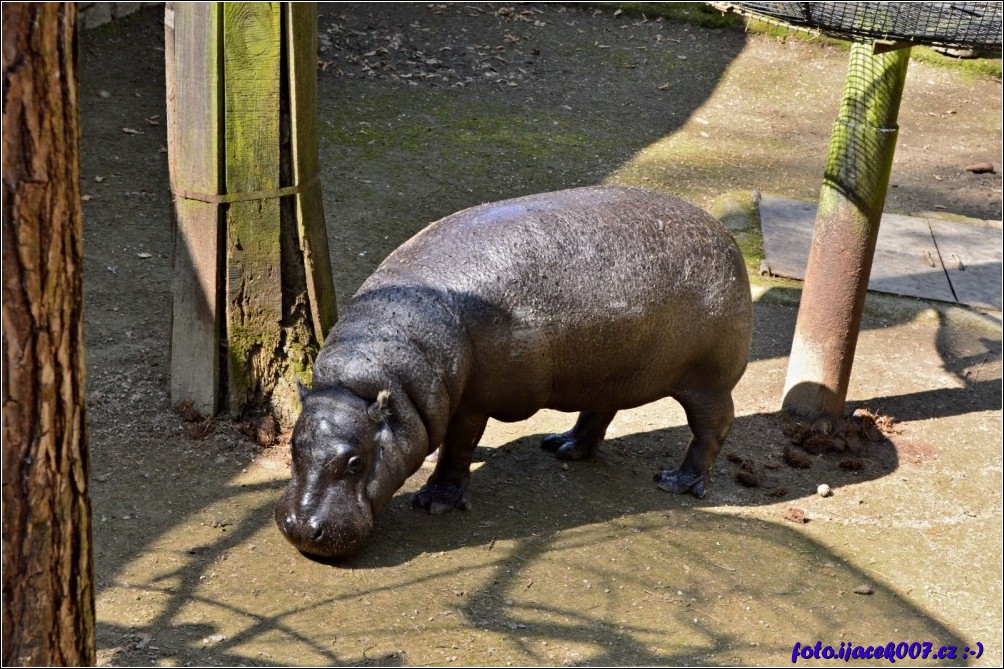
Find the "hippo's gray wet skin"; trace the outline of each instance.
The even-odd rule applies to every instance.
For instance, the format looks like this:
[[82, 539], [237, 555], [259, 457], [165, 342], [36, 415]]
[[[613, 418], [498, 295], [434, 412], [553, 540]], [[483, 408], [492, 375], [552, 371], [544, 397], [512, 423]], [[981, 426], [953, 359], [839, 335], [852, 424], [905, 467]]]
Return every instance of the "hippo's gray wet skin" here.
[[680, 468], [656, 474], [660, 489], [704, 496], [707, 475], [734, 420], [731, 392], [747, 366], [751, 332], [751, 300], [743, 257], [727, 231], [709, 214], [676, 198], [632, 188], [592, 187], [543, 194], [474, 207], [433, 223], [390, 255], [356, 293], [328, 337], [315, 363], [312, 390], [303, 392], [303, 410], [292, 435], [292, 479], [276, 509], [276, 522], [289, 540], [303, 552], [332, 558], [353, 551], [365, 540], [381, 510], [430, 452], [441, 446], [435, 470], [411, 503], [433, 513], [467, 507], [471, 457], [489, 418], [519, 422], [543, 408], [582, 412], [571, 431], [545, 438], [541, 445], [563, 459], [581, 459], [595, 453], [615, 412], [671, 396], [683, 405], [693, 436]]

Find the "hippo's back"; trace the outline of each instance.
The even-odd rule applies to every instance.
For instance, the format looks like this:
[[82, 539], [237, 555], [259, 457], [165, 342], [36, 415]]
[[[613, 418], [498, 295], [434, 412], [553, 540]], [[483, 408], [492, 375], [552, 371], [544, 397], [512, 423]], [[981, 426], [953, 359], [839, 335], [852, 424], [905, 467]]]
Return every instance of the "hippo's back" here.
[[432, 224], [390, 255], [359, 292], [389, 285], [422, 284], [444, 296], [466, 329], [473, 357], [470, 387], [465, 390], [470, 402], [502, 407], [489, 412], [497, 417], [518, 419], [544, 406], [564, 410], [596, 410], [625, 408], [681, 392], [706, 388], [731, 390], [745, 369], [750, 339], [751, 308], [748, 281], [741, 253], [725, 228], [705, 211], [673, 197], [632, 188], [590, 187], [531, 196], [470, 208]]

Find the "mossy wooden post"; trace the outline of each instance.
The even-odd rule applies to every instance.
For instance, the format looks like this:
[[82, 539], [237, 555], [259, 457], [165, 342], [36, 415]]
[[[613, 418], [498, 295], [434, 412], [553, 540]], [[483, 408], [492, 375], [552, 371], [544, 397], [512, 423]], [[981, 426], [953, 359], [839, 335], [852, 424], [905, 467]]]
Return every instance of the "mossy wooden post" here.
[[[280, 348], [282, 312], [282, 283], [280, 237], [280, 203], [278, 197], [232, 202], [226, 214], [226, 289], [227, 355], [230, 410], [241, 414], [259, 399], [264, 399], [282, 361], [275, 357]], [[224, 3], [223, 8], [224, 120], [225, 132], [225, 181], [227, 193], [276, 192], [280, 187], [280, 82], [281, 26], [279, 3]]]
[[[231, 202], [227, 215], [227, 320], [229, 403], [233, 414], [269, 409], [287, 423], [294, 418], [297, 404], [296, 376], [307, 375], [318, 345], [335, 320], [335, 306], [320, 194], [317, 184], [316, 105], [316, 5], [281, 3], [225, 3], [224, 8], [224, 83], [226, 183], [227, 193], [268, 193], [266, 197]], [[292, 187], [295, 206], [286, 206], [273, 194]], [[282, 155], [284, 119], [289, 118], [289, 155]], [[293, 184], [282, 183], [287, 171]]]
[[[294, 179], [296, 183], [305, 184], [319, 173], [317, 142], [317, 16], [316, 3], [285, 3], [288, 12], [287, 31], [289, 81]], [[337, 312], [324, 220], [323, 203], [319, 186], [315, 185], [297, 194], [296, 207], [297, 230], [305, 267], [306, 286], [311, 306], [311, 315], [316, 341], [321, 342], [336, 320]]]
[[[183, 110], [191, 102], [183, 97], [182, 70], [193, 44], [206, 43], [207, 51], [194, 53], [195, 60], [217, 63], [216, 70], [206, 64], [204, 87], [215, 92], [215, 99], [203, 94], [201, 108], [214, 117], [199, 126], [210, 131], [193, 155], [212, 163], [216, 178], [185, 186], [177, 182], [187, 177], [181, 166], [192, 162], [192, 156], [172, 158], [172, 185], [180, 201], [178, 232], [189, 229], [180, 214], [189, 207], [211, 207], [215, 219], [202, 233], [213, 250], [213, 265], [200, 265], [191, 272], [199, 281], [188, 281], [192, 289], [213, 290], [214, 301], [189, 299], [198, 305], [215, 304], [215, 320], [226, 339], [226, 354], [217, 366], [205, 363], [202, 370], [181, 370], [189, 374], [202, 374], [200, 392], [217, 397], [224, 394], [209, 390], [210, 377], [223, 378], [226, 405], [233, 416], [271, 412], [285, 424], [293, 422], [298, 406], [295, 378], [308, 375], [319, 344], [336, 319], [335, 304], [318, 176], [316, 125], [316, 5], [312, 3], [175, 3], [175, 122], [169, 119], [169, 134], [178, 135], [177, 146], [184, 150]], [[203, 30], [182, 20], [184, 13], [208, 15]], [[185, 341], [176, 325], [172, 350], [172, 378], [178, 340]], [[183, 240], [175, 249], [183, 258], [195, 255]], [[204, 354], [216, 346], [202, 342], [199, 349]], [[171, 393], [174, 404], [190, 398]]]
[[909, 60], [909, 48], [877, 54], [871, 45], [856, 42], [853, 46], [839, 115], [832, 134], [783, 397], [783, 410], [799, 416], [839, 418], [843, 413], [870, 272], [897, 139], [897, 118]]

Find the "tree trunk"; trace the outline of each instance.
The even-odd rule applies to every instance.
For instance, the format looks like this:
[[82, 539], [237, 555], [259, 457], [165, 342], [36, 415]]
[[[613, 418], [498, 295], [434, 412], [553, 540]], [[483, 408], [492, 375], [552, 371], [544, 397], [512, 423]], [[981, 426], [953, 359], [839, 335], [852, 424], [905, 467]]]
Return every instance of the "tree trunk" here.
[[84, 379], [81, 273], [82, 269], [82, 227], [79, 187], [79, 128], [77, 112], [76, 7], [71, 3], [3, 3], [3, 199], [2, 214], [3, 350], [2, 397], [3, 439], [2, 491], [3, 511], [3, 665], [91, 665], [95, 664], [93, 575], [87, 437], [83, 397]]

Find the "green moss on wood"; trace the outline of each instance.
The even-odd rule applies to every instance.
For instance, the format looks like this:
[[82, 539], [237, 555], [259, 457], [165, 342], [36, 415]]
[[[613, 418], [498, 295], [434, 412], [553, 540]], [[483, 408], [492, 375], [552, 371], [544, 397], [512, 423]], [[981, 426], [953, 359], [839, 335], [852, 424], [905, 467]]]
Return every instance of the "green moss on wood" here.
[[[866, 44], [855, 44], [852, 50], [839, 114], [831, 136], [823, 184], [820, 194], [817, 221], [835, 221], [842, 212], [854, 219], [855, 227], [864, 226], [877, 228], [885, 200], [897, 137], [896, 123], [909, 60], [909, 50], [902, 50], [874, 55]], [[857, 230], [862, 236], [869, 234], [866, 229]]]

